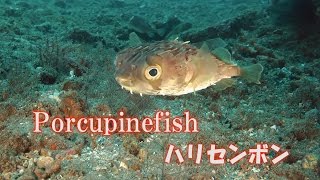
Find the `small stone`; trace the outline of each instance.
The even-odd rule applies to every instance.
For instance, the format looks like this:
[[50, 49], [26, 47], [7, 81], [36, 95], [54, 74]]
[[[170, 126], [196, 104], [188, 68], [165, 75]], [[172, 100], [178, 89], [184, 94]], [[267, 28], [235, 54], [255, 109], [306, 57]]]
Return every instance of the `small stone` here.
[[121, 168], [128, 169], [128, 167], [126, 163], [122, 162], [121, 161], [119, 167]]
[[8, 173], [4, 173], [3, 176], [4, 179], [11, 179], [11, 173], [9, 171]]
[[85, 30], [75, 29], [69, 34], [68, 38], [73, 41], [76, 42], [80, 43], [84, 43], [91, 44], [99, 41], [103, 39], [104, 38], [93, 35], [87, 31]]
[[43, 179], [48, 177], [48, 176], [45, 172], [44, 170], [37, 168], [34, 170], [34, 174], [39, 178], [37, 179]]
[[34, 158], [32, 158], [28, 160], [28, 169], [30, 169], [34, 168], [35, 164], [34, 163]]
[[37, 159], [37, 164], [38, 168], [46, 168], [44, 169], [51, 167], [54, 162], [54, 159], [52, 157], [46, 156], [40, 156], [38, 160]]
[[52, 153], [47, 150], [48, 149], [42, 148], [40, 151], [40, 155], [43, 156], [50, 156], [51, 154]]
[[138, 157], [142, 162], [146, 160], [148, 155], [148, 151], [142, 148], [142, 149], [139, 150]]
[[22, 166], [25, 168], [27, 168], [29, 163], [29, 162], [30, 161], [26, 160], [24, 161]]
[[130, 165], [130, 169], [136, 171], [140, 171], [141, 169], [141, 164], [137, 163], [134, 163]]
[[56, 173], [60, 171], [61, 167], [61, 161], [55, 161], [51, 166], [47, 168], [45, 172], [50, 175], [54, 173]]
[[41, 72], [39, 76], [40, 80], [41, 83], [47, 85], [51, 85], [55, 83], [57, 79], [57, 72], [52, 68], [47, 68], [45, 69]]
[[317, 166], [318, 158], [315, 154], [307, 154], [304, 158], [302, 162], [302, 167], [305, 169], [309, 169], [316, 170]]

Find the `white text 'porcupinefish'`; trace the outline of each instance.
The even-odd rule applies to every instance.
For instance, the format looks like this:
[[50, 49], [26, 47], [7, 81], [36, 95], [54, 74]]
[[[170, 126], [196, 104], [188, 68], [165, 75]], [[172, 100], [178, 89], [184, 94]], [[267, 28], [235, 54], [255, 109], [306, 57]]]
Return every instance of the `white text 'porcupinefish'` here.
[[231, 61], [231, 54], [223, 47], [218, 47], [211, 52], [205, 42], [200, 49], [186, 42], [176, 41], [164, 41], [156, 42], [129, 48], [121, 51], [117, 54], [116, 61], [116, 70], [115, 77], [117, 82], [124, 88], [132, 93], [152, 95], [161, 95], [176, 96], [191, 93], [208, 87], [214, 85], [224, 88], [231, 86], [234, 81], [232, 77], [238, 76], [242, 77], [250, 82], [258, 83], [263, 69], [262, 65], [258, 64], [254, 64], [246, 67], [240, 67]]

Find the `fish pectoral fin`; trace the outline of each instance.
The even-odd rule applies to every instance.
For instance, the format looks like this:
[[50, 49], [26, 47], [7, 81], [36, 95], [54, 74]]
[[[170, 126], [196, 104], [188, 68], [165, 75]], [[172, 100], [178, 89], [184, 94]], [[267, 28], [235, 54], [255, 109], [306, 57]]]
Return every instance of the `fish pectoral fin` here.
[[263, 66], [260, 64], [254, 64], [249, 66], [243, 67], [241, 68], [240, 73], [241, 77], [245, 79], [250, 82], [257, 83], [255, 84], [260, 84], [260, 80], [263, 69]]
[[236, 81], [236, 80], [230, 78], [227, 78], [223, 79], [218, 82], [213, 86], [214, 90], [219, 91], [225, 90], [225, 89], [234, 85]]
[[231, 59], [231, 55], [230, 52], [226, 49], [222, 47], [219, 47], [215, 49], [212, 52], [213, 56], [214, 55], [220, 60], [228, 64], [236, 65], [235, 64]]
[[210, 52], [210, 49], [207, 43], [206, 42], [202, 42], [204, 43], [202, 44], [200, 50], [202, 50], [204, 52]]
[[135, 46], [139, 46], [139, 45], [143, 44], [143, 42], [141, 38], [134, 32], [131, 32], [129, 35], [129, 46], [131, 47]]

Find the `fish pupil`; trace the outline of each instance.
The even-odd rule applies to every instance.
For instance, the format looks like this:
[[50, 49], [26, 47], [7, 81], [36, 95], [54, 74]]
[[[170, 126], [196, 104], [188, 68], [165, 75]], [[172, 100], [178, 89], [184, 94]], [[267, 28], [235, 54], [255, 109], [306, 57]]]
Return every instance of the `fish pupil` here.
[[149, 75], [153, 77], [157, 76], [158, 71], [156, 71], [158, 70], [154, 68], [149, 71]]

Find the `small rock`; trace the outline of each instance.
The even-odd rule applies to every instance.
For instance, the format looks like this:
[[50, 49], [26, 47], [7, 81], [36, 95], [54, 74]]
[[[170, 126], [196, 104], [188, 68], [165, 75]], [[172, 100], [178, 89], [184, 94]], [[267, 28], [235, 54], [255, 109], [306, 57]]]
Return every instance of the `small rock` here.
[[52, 165], [51, 167], [50, 165], [50, 167], [46, 169], [46, 173], [50, 175], [56, 173], [60, 171], [61, 167], [61, 161], [57, 160], [59, 161], [55, 161]]
[[[8, 173], [4, 173], [3, 176], [4, 179], [11, 179], [11, 173], [9, 171]], [[1, 177], [0, 176], [0, 178], [1, 178]]]
[[97, 42], [101, 40], [103, 40], [103, 38], [101, 37], [95, 36], [88, 32], [84, 30], [75, 29], [75, 30], [72, 31], [74, 32], [71, 32], [68, 38], [75, 42], [82, 43], [87, 43], [89, 44]]
[[120, 167], [121, 168], [128, 169], [128, 165], [125, 163], [124, 162], [120, 162], [119, 168]]
[[302, 167], [305, 169], [309, 169], [316, 170], [317, 166], [317, 163], [319, 158], [314, 154], [307, 154], [302, 161]]
[[142, 149], [139, 150], [138, 157], [142, 162], [146, 160], [148, 155], [148, 151], [142, 148]]
[[52, 166], [54, 162], [54, 159], [52, 157], [46, 156], [40, 156], [38, 160], [37, 161], [37, 166], [38, 168], [42, 168], [46, 169]]
[[47, 85], [51, 85], [55, 83], [57, 79], [57, 72], [52, 68], [43, 68], [43, 70], [40, 74], [40, 79], [41, 83]]

